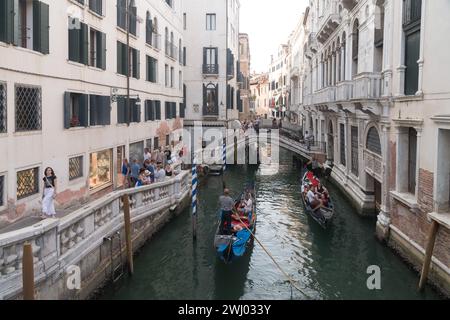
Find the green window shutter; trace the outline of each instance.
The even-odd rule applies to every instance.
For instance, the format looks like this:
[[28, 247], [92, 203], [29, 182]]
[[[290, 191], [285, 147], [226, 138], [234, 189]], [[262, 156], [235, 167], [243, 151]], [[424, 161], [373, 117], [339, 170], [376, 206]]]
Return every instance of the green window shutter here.
[[106, 34], [99, 31], [97, 31], [97, 53], [96, 51], [97, 57], [97, 67], [106, 70]]
[[13, 43], [14, 25], [14, 16], [13, 12], [14, 8], [14, 0], [4, 0], [0, 2], [0, 41], [7, 43]]
[[[80, 30], [75, 28], [73, 28], [68, 30], [69, 36], [69, 60], [71, 61], [78, 62], [80, 59]], [[75, 25], [75, 23], [78, 23], [78, 19], [69, 17], [69, 20], [74, 19], [75, 19], [75, 22], [73, 22], [69, 21], [69, 26], [71, 25]]]
[[127, 62], [127, 54], [129, 54], [127, 51], [127, 47], [125, 44], [121, 44], [122, 52], [122, 65], [123, 75], [129, 75], [129, 66]]
[[49, 54], [49, 6], [45, 3], [35, 0], [33, 2], [33, 50], [38, 51], [44, 54]]
[[99, 96], [95, 95], [90, 95], [89, 98], [89, 102], [90, 126], [94, 126], [99, 124], [98, 113], [98, 109], [99, 105], [98, 104], [99, 100]]
[[69, 129], [70, 127], [70, 105], [70, 92], [65, 92], [64, 95], [64, 127], [65, 129]]
[[137, 117], [136, 119], [139, 124], [141, 121], [141, 105], [137, 105], [135, 101], [135, 103], [136, 113]]
[[101, 102], [102, 108], [102, 125], [110, 125], [111, 123], [111, 100], [109, 96], [102, 96], [101, 98], [102, 104]]
[[17, 0], [12, 0], [11, 3], [11, 7], [9, 12], [11, 12], [11, 40], [14, 45], [17, 46], [19, 45], [19, 1]]
[[123, 57], [122, 46], [120, 42], [117, 42], [117, 73], [119, 74], [123, 74], [123, 67], [122, 63]]
[[161, 101], [156, 101], [156, 120], [161, 120]]
[[80, 94], [80, 126], [88, 127], [89, 126], [88, 117], [89, 114], [88, 111], [89, 104], [88, 106], [89, 100], [89, 96], [87, 95], [82, 94], [81, 96]]
[[81, 47], [80, 57], [81, 55], [80, 63], [87, 65], [88, 65], [88, 59], [89, 55], [88, 54], [89, 41], [88, 26], [82, 22], [81, 27], [81, 37], [80, 41]]

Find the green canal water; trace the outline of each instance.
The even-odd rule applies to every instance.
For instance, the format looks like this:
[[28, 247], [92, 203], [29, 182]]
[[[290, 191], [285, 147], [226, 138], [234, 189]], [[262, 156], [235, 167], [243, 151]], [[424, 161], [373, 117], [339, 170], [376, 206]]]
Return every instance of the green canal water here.
[[[192, 239], [190, 208], [173, 220], [146, 245], [135, 259], [135, 274], [105, 288], [98, 299], [205, 299], [244, 300], [333, 299], [439, 299], [438, 295], [429, 287], [422, 293], [417, 293], [418, 276], [389, 249], [374, 238], [376, 218], [360, 218], [340, 191], [328, 185], [338, 214], [329, 230], [324, 230], [304, 212], [299, 195], [300, 172], [293, 166], [292, 153], [282, 150], [280, 154], [280, 168], [271, 167], [229, 167], [224, 178], [227, 185], [236, 195], [247, 181], [257, 181], [257, 205], [258, 219], [256, 236], [303, 291], [299, 292], [292, 288], [287, 280], [264, 251], [257, 243], [242, 259], [231, 265], [225, 265], [216, 257], [213, 242], [217, 219], [218, 197], [222, 191], [223, 177], [211, 177], [199, 189], [198, 236], [195, 244]], [[381, 290], [368, 290], [367, 285], [367, 267], [377, 265], [381, 270]]]

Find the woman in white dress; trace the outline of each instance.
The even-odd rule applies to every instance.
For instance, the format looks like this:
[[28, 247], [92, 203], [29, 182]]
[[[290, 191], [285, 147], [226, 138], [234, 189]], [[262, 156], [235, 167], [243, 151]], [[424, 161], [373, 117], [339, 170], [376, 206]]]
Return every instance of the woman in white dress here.
[[55, 209], [54, 200], [57, 194], [56, 190], [57, 182], [57, 178], [52, 168], [46, 168], [43, 180], [44, 182], [42, 207], [42, 211], [43, 215], [40, 217], [44, 218], [55, 218], [56, 214]]

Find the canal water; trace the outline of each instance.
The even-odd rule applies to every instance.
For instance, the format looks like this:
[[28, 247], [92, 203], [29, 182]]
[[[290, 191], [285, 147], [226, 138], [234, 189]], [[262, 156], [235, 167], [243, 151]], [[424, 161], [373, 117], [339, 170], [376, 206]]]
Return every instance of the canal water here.
[[[328, 230], [324, 230], [304, 212], [299, 194], [300, 172], [293, 165], [293, 154], [282, 149], [279, 167], [229, 167], [224, 177], [210, 177], [199, 189], [198, 236], [195, 244], [192, 239], [190, 208], [173, 220], [146, 245], [135, 259], [135, 274], [105, 288], [99, 299], [202, 299], [206, 300], [215, 299], [233, 300], [246, 299], [289, 300], [320, 299], [439, 299], [438, 295], [429, 287], [422, 293], [417, 293], [418, 276], [389, 249], [374, 238], [376, 218], [360, 218], [344, 196], [333, 185], [328, 185], [337, 213], [332, 225]], [[257, 244], [240, 260], [230, 265], [225, 265], [216, 257], [213, 243], [217, 220], [218, 198], [222, 191], [223, 179], [234, 194], [238, 194], [246, 182], [253, 180], [257, 183], [257, 208], [258, 218], [256, 236], [295, 282], [302, 292], [293, 288], [262, 248]], [[367, 285], [367, 268], [373, 264], [381, 268], [381, 290], [368, 290]]]

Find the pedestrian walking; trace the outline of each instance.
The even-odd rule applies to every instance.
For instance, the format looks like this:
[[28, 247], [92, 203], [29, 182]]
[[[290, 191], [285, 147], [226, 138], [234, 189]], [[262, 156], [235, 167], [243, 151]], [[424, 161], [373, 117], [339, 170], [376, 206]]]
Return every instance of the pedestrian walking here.
[[42, 199], [42, 213], [41, 218], [45, 219], [46, 218], [55, 218], [56, 214], [55, 208], [54, 201], [57, 195], [56, 186], [57, 188], [57, 178], [52, 168], [50, 167], [45, 169], [43, 181], [44, 181], [44, 185]]

